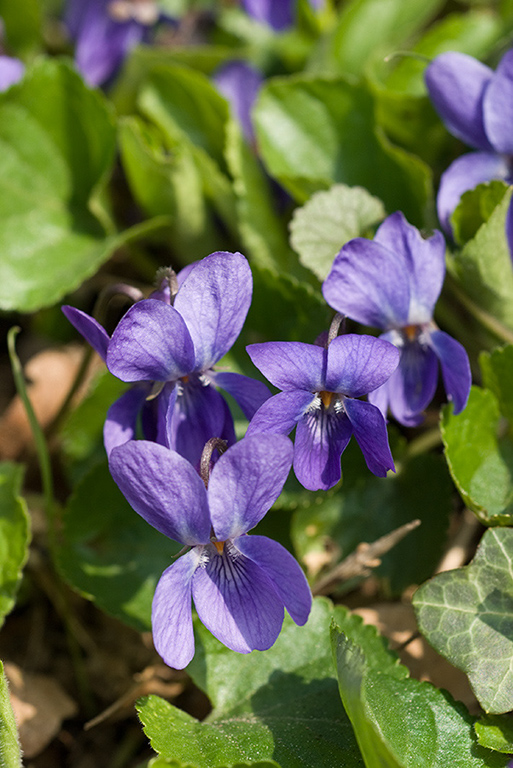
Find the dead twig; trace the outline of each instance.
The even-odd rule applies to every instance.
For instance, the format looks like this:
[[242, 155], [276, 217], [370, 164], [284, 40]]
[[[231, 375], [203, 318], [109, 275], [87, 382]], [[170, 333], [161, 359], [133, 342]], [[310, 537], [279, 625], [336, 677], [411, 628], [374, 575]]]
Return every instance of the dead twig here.
[[124, 710], [132, 710], [136, 700], [143, 696], [155, 694], [168, 699], [175, 698], [184, 690], [184, 681], [185, 675], [179, 675], [163, 665], [148, 667], [139, 674], [134, 676], [134, 682], [127, 691], [97, 716], [85, 723], [84, 730], [88, 730], [100, 724], [113, 716], [118, 714]]
[[313, 595], [322, 595], [330, 593], [337, 584], [358, 577], [365, 577], [369, 575], [372, 569], [380, 565], [382, 556], [388, 552], [408, 534], [419, 526], [421, 521], [416, 519], [383, 536], [371, 543], [363, 542], [359, 544], [355, 551], [337, 565], [317, 582], [312, 589]]

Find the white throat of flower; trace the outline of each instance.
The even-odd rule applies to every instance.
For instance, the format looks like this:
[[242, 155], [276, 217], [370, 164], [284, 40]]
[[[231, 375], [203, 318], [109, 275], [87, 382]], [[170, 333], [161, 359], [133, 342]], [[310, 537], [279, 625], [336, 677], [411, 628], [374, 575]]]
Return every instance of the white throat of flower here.
[[151, 26], [155, 24], [159, 17], [159, 11], [155, 2], [151, 0], [111, 0], [107, 7], [108, 13], [113, 20], [122, 23], [131, 21], [135, 21], [146, 26]]

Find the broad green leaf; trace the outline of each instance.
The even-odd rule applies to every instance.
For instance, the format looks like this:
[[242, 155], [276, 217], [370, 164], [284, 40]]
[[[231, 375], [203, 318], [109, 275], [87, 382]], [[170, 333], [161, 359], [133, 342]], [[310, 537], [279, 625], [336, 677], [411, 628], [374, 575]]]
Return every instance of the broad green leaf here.
[[332, 613], [329, 601], [316, 599], [308, 623], [303, 627], [297, 627], [287, 616], [281, 634], [272, 648], [264, 652], [254, 651], [249, 656], [237, 654], [224, 647], [199, 624], [198, 629], [199, 646], [194, 659], [188, 669], [195, 681], [211, 699], [214, 709], [204, 722], [200, 722], [157, 697], [149, 697], [140, 701], [138, 709], [146, 733], [154, 749], [164, 757], [191, 768], [231, 768], [241, 763], [256, 768], [259, 764], [269, 762], [280, 768], [318, 768], [322, 766], [363, 766], [350, 725], [341, 706], [333, 673], [328, 631]]
[[349, 187], [342, 184], [333, 186], [328, 192], [316, 192], [303, 207], [296, 209], [290, 225], [292, 246], [299, 255], [301, 263], [312, 271], [322, 281], [327, 277], [335, 257], [342, 246], [350, 239], [365, 235], [370, 228], [382, 221], [385, 216], [383, 204], [361, 187]]
[[499, 430], [501, 417], [497, 400], [492, 392], [472, 386], [467, 407], [459, 415], [454, 415], [450, 404], [442, 409], [441, 428], [447, 462], [454, 481], [464, 501], [476, 514], [484, 525], [507, 525], [513, 523], [513, 442], [507, 437], [499, 438]]
[[16, 723], [10, 700], [7, 683], [2, 662], [0, 660], [0, 768], [22, 768], [21, 754], [18, 739]]
[[366, 83], [352, 83], [342, 77], [333, 78], [296, 76], [268, 81], [262, 88], [254, 113], [258, 142], [263, 159], [270, 173], [280, 181], [298, 201], [303, 202], [315, 191], [329, 188], [334, 183], [343, 183], [352, 186], [360, 185], [382, 200], [388, 212], [402, 209], [409, 221], [423, 226], [426, 206], [431, 195], [431, 174], [429, 168], [417, 158], [390, 144], [376, 126], [374, 100]]
[[298, 555], [307, 561], [314, 555], [318, 557], [328, 547], [332, 550], [334, 545], [340, 552], [341, 559], [352, 553], [361, 542], [371, 542], [418, 517], [422, 524], [382, 558], [381, 564], [374, 573], [383, 579], [388, 593], [399, 594], [409, 585], [420, 583], [431, 575], [442, 554], [449, 517], [452, 508], [450, 479], [440, 457], [426, 454], [404, 461], [396, 459], [398, 472], [385, 478], [377, 478], [369, 473], [358, 446], [351, 443], [342, 456], [343, 483], [341, 487], [325, 494], [298, 494], [292, 525], [292, 538]]
[[435, 15], [443, 4], [443, 0], [409, 0], [408, 4], [402, 0], [351, 0], [343, 6], [337, 28], [328, 43], [326, 63], [330, 70], [342, 73], [360, 74], [371, 56], [385, 56], [404, 46], [411, 36], [420, 29]]
[[432, 646], [452, 663], [467, 674], [475, 694], [485, 711], [497, 714], [513, 710], [513, 529], [497, 528], [486, 531], [473, 559], [468, 566], [440, 574], [420, 587], [413, 599], [420, 628]]
[[156, 584], [162, 573], [171, 563], [181, 546], [158, 532], [133, 511], [111, 478], [106, 463], [93, 469], [76, 487], [65, 509], [62, 534], [58, 548], [58, 566], [65, 579], [85, 597], [92, 600], [105, 611], [140, 631], [148, 631], [151, 627], [151, 605]]
[[21, 577], [22, 569], [27, 559], [30, 539], [30, 524], [26, 505], [20, 494], [23, 477], [23, 466], [8, 462], [0, 462], [0, 627], [6, 615], [14, 608], [16, 595]]
[[152, 70], [141, 92], [141, 102], [144, 112], [151, 115], [174, 140], [187, 136], [195, 146], [200, 148], [224, 170], [225, 125], [228, 119], [228, 106], [226, 100], [219, 93], [209, 79], [201, 73], [185, 67], [170, 65], [156, 67]]
[[508, 189], [508, 185], [502, 181], [495, 180], [487, 183], [479, 184], [475, 189], [465, 192], [462, 196], [459, 203], [451, 217], [454, 239], [460, 246], [466, 243], [474, 237], [482, 224], [487, 222], [497, 206], [502, 200]]
[[[185, 768], [185, 764], [174, 760], [169, 760], [161, 756], [157, 756], [149, 761], [147, 768]], [[263, 762], [252, 763], [250, 768], [279, 768], [278, 764], [273, 761], [261, 761]], [[233, 766], [233, 768], [248, 768], [248, 763], [238, 764]]]
[[278, 191], [273, 189], [254, 152], [245, 140], [235, 119], [228, 122], [226, 153], [226, 158], [234, 183], [234, 189], [237, 201], [240, 234], [252, 262], [263, 268], [274, 269], [288, 273], [297, 271], [297, 259], [291, 250], [288, 241], [284, 217], [280, 217], [278, 210], [279, 206]]
[[418, 95], [424, 95], [426, 91], [424, 80], [424, 70], [430, 60], [446, 51], [458, 51], [482, 60], [488, 55], [503, 33], [501, 22], [490, 7], [485, 10], [467, 10], [463, 13], [451, 13], [427, 28], [425, 32], [412, 49], [413, 53], [426, 59], [398, 55], [387, 66], [390, 75], [386, 78], [387, 87], [397, 91]]
[[456, 252], [448, 261], [448, 267], [469, 297], [479, 306], [509, 327], [513, 329], [513, 273], [510, 254], [505, 234], [505, 220], [511, 197], [511, 190], [508, 190], [500, 203], [494, 210], [487, 222], [480, 227], [474, 238], [469, 241], [460, 252]]
[[23, 81], [0, 96], [0, 252], [0, 307], [28, 312], [52, 304], [96, 271], [117, 244], [115, 237], [107, 238], [102, 225], [90, 209], [90, 204], [100, 185], [104, 182], [114, 160], [115, 132], [112, 116], [105, 100], [99, 92], [88, 90], [77, 73], [64, 63], [53, 60], [40, 60], [28, 71]]
[[492, 391], [498, 401], [501, 414], [508, 419], [510, 425], [510, 429], [513, 429], [513, 394], [511, 383], [513, 380], [513, 345], [509, 345], [494, 350], [490, 353], [486, 352], [482, 352], [479, 358], [479, 361], [483, 377], [483, 383], [486, 388]]
[[162, 131], [171, 150], [185, 141], [189, 147], [201, 177], [205, 194], [228, 228], [233, 232], [237, 232], [237, 220], [234, 194], [227, 171], [224, 155], [226, 126], [229, 114], [227, 102], [217, 91], [212, 83], [202, 73], [179, 66], [168, 65], [155, 68], [145, 82], [139, 98], [139, 107], [146, 117], [154, 122]]
[[135, 48], [127, 59], [109, 94], [119, 115], [132, 115], [136, 110], [138, 93], [152, 70], [159, 66], [176, 65], [183, 65], [208, 75], [212, 74], [222, 64], [234, 58], [234, 49], [226, 46], [204, 45], [190, 45], [182, 46], [175, 44], [173, 46], [141, 45]]
[[486, 715], [475, 723], [474, 728], [480, 745], [492, 750], [508, 754], [513, 756], [513, 718], [510, 713], [505, 715]]
[[454, 701], [450, 695], [437, 689], [432, 685], [409, 678], [407, 669], [401, 665], [392, 666], [392, 658], [388, 666], [376, 663], [375, 653], [382, 651], [375, 633], [369, 632], [372, 628], [361, 625], [355, 627], [339, 626], [335, 617], [332, 632], [333, 653], [338, 672], [340, 695], [353, 725], [367, 768], [418, 768], [425, 765], [431, 768], [497, 768], [506, 766], [507, 758], [479, 747], [472, 727], [473, 719], [461, 703]]
[[172, 249], [184, 263], [194, 260], [201, 254], [206, 254], [221, 247], [220, 236], [216, 234], [212, 221], [212, 214], [207, 204], [201, 176], [188, 143], [184, 141], [176, 143], [171, 151], [166, 151], [160, 138], [160, 133], [154, 127], [134, 118], [124, 118], [120, 124], [120, 145], [121, 157], [131, 191], [139, 205], [151, 216], [168, 215], [172, 229]]

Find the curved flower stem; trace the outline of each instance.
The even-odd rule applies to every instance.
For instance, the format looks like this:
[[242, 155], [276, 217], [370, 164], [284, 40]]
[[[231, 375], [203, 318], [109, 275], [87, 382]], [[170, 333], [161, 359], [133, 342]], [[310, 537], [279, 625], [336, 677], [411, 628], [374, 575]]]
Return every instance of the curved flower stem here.
[[7, 337], [8, 348], [16, 389], [25, 409], [30, 425], [36, 450], [41, 476], [45, 508], [49, 526], [49, 543], [53, 554], [55, 551], [55, 505], [52, 474], [50, 458], [47, 444], [42, 430], [37, 419], [31, 402], [28, 396], [22, 367], [15, 349], [15, 339], [21, 329], [19, 326], [13, 326], [9, 331]]
[[[8, 350], [17, 391], [25, 409], [30, 425], [37, 454], [43, 491], [44, 505], [48, 526], [48, 543], [53, 562], [57, 563], [56, 516], [57, 518], [51, 463], [47, 443], [27, 392], [26, 384], [21, 364], [15, 349], [15, 339], [21, 328], [14, 325], [9, 331], [7, 336]], [[77, 682], [82, 698], [86, 703], [92, 701], [77, 640], [72, 625], [72, 619], [68, 602], [61, 584], [56, 579], [54, 592], [55, 600], [52, 601], [65, 626], [67, 639]], [[41, 578], [42, 569], [38, 570], [38, 578]]]
[[339, 332], [340, 328], [345, 322], [345, 316], [337, 312], [333, 318], [331, 322], [330, 327], [328, 333], [327, 346], [336, 338]]
[[227, 450], [228, 446], [226, 441], [218, 437], [214, 437], [207, 441], [208, 442], [204, 446], [200, 462], [200, 475], [207, 489], [208, 485], [210, 473], [210, 464], [213, 451], [217, 449], [220, 455], [224, 453]]

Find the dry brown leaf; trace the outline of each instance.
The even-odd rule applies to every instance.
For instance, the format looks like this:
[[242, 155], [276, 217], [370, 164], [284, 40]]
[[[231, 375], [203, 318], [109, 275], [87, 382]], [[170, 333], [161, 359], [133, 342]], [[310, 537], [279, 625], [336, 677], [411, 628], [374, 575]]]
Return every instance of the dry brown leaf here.
[[[58, 412], [73, 382], [82, 360], [83, 348], [75, 344], [56, 349], [48, 349], [34, 356], [25, 367], [25, 375], [29, 383], [27, 388], [30, 399], [39, 423], [44, 428], [49, 425]], [[15, 396], [0, 419], [0, 460], [16, 460], [32, 442], [30, 426], [22, 403], [19, 396]]]
[[25, 672], [15, 664], [6, 661], [4, 668], [9, 683], [10, 697], [19, 732], [20, 744], [25, 757], [30, 758], [40, 753], [52, 740], [61, 729], [62, 721], [76, 714], [78, 708], [75, 702], [68, 696], [57, 682], [49, 676], [32, 674]]
[[357, 609], [353, 612], [363, 617], [364, 623], [376, 626], [380, 633], [390, 640], [390, 647], [398, 652], [402, 662], [410, 669], [411, 676], [417, 679], [430, 682], [449, 691], [455, 699], [463, 702], [472, 713], [480, 712], [479, 706], [465, 674], [454, 667], [434, 650], [423, 637], [416, 636], [418, 629], [413, 608], [410, 604], [400, 603], [385, 603]]

